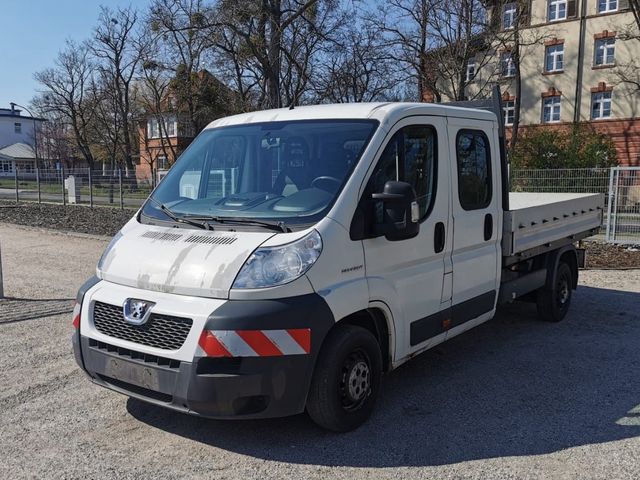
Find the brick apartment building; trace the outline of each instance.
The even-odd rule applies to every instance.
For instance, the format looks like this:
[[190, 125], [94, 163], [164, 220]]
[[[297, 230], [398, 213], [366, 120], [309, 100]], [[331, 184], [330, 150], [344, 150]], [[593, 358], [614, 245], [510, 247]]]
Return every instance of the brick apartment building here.
[[640, 165], [640, 93], [635, 86], [621, 81], [622, 72], [640, 77], [640, 40], [626, 38], [623, 32], [637, 32], [633, 14], [629, 9], [627, 0], [489, 0], [489, 15], [506, 34], [519, 21], [522, 38], [537, 39], [530, 45], [522, 41], [520, 67], [522, 80], [521, 99], [515, 96], [515, 67], [508, 45], [491, 46], [489, 61], [472, 58], [468, 61], [466, 73], [467, 79], [466, 93], [468, 97], [482, 96], [485, 90], [497, 81], [503, 94], [505, 126], [513, 125], [515, 103], [520, 102], [520, 131], [530, 128], [565, 128], [575, 122], [590, 123], [597, 131], [609, 134], [615, 143], [619, 163], [625, 165]]

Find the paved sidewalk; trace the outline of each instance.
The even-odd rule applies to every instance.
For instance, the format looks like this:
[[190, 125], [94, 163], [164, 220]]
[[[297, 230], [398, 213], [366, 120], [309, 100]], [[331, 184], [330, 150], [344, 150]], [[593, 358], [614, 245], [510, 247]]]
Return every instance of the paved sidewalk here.
[[[328, 479], [476, 479], [559, 478], [630, 479], [640, 477], [640, 270], [584, 272], [568, 318], [558, 325], [538, 322], [532, 305], [515, 304], [502, 309], [497, 318], [422, 355], [384, 378], [379, 404], [372, 419], [357, 431], [339, 436], [319, 430], [305, 416], [261, 421], [214, 421], [182, 415], [137, 401], [91, 384], [77, 368], [70, 351], [71, 315], [63, 313], [0, 323], [0, 478], [94, 479]], [[108, 239], [80, 237], [0, 224], [0, 235], [7, 296], [35, 304], [71, 301], [79, 285], [91, 274]], [[0, 304], [0, 318], [8, 318], [7, 304]]]

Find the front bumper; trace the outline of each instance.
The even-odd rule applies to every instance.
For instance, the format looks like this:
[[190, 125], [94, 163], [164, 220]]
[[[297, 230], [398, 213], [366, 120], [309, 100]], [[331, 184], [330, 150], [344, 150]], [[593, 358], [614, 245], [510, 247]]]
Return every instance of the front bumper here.
[[230, 301], [212, 313], [205, 326], [208, 330], [290, 329], [311, 328], [311, 350], [309, 354], [256, 357], [194, 357], [190, 362], [151, 355], [120, 346], [115, 338], [109, 343], [82, 335], [82, 330], [76, 331], [73, 337], [74, 354], [77, 362], [95, 383], [143, 401], [187, 413], [213, 418], [257, 418], [280, 417], [303, 412], [316, 359], [324, 337], [334, 322], [330, 309], [319, 295], [312, 294], [286, 299], [254, 301]]

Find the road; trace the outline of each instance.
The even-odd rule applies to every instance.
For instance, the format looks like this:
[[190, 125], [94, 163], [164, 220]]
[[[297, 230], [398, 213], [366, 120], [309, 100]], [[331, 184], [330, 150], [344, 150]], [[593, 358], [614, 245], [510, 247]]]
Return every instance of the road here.
[[[212, 421], [186, 416], [139, 402], [90, 384], [74, 363], [70, 350], [71, 319], [69, 314], [30, 313], [18, 319], [0, 304], [0, 478], [35, 478], [272, 479], [378, 478], [399, 479], [569, 478], [640, 479], [640, 271], [584, 271], [569, 317], [559, 325], [538, 322], [532, 305], [515, 304], [502, 309], [497, 318], [418, 357], [384, 378], [380, 402], [372, 419], [357, 431], [339, 436], [319, 430], [303, 415], [285, 419], [257, 421]], [[107, 239], [78, 237], [0, 224], [6, 294], [27, 304], [70, 300], [83, 280], [90, 275]]]

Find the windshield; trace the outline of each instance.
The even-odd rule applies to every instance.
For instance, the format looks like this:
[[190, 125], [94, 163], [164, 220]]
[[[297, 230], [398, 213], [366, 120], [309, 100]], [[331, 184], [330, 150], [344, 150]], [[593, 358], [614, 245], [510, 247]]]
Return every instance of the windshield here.
[[325, 214], [346, 182], [376, 128], [377, 122], [369, 120], [316, 120], [310, 121], [268, 122], [216, 128], [203, 131], [174, 165], [152, 195], [152, 200], [145, 204], [142, 213], [147, 216], [166, 221], [172, 221], [160, 206], [168, 207], [174, 215], [184, 217], [220, 217], [283, 221], [289, 225], [315, 222]]

